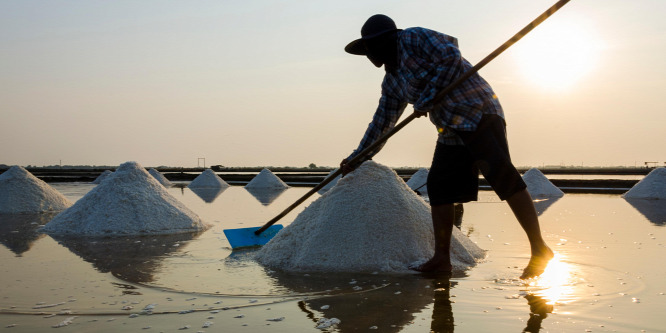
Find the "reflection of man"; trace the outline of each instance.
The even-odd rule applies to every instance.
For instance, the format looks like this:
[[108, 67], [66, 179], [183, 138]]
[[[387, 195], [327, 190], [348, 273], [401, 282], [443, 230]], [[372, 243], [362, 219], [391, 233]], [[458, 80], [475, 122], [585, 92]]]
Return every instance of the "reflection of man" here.
[[533, 294], [529, 294], [525, 296], [525, 297], [530, 307], [530, 317], [527, 322], [527, 325], [523, 332], [537, 333], [540, 332], [541, 324], [544, 319], [548, 317], [548, 314], [553, 312], [553, 305], [547, 304], [547, 301], [541, 297], [537, 296]]
[[[528, 278], [541, 274], [553, 254], [542, 238], [537, 214], [525, 184], [510, 160], [502, 109], [498, 100], [488, 83], [476, 73], [450, 93], [441, 102], [433, 103], [437, 93], [472, 67], [461, 55], [454, 37], [423, 28], [397, 29], [395, 23], [386, 15], [374, 15], [368, 19], [361, 29], [362, 37], [348, 44], [345, 49], [348, 53], [366, 56], [377, 67], [384, 66], [386, 72], [382, 85], [382, 93], [377, 110], [358, 148], [340, 164], [344, 175], [359, 165], [350, 165], [348, 161], [394, 127], [409, 102], [413, 104], [415, 111], [422, 115], [428, 114], [431, 121], [437, 128], [439, 136], [428, 178], [428, 193], [430, 200], [435, 237], [435, 254], [430, 260], [415, 269], [422, 272], [451, 271], [450, 254], [450, 243], [454, 218], [454, 203], [477, 200], [479, 169], [502, 200], [506, 200], [526, 233], [531, 244], [531, 259], [520, 278]], [[381, 149], [381, 145], [366, 157], [370, 158]]]
[[437, 333], [450, 333], [454, 332], [454, 320], [452, 307], [452, 303], [450, 299], [450, 289], [457, 283], [452, 281], [447, 277], [433, 280], [434, 289], [434, 299], [432, 319], [430, 332]]

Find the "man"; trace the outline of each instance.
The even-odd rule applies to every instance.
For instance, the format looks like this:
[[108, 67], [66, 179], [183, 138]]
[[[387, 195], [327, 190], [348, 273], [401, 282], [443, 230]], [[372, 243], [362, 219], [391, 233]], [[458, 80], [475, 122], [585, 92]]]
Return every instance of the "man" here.
[[[357, 149], [340, 164], [343, 174], [349, 173], [360, 164], [349, 165], [350, 160], [384, 134], [393, 128], [408, 104], [412, 104], [419, 116], [428, 115], [439, 134], [427, 185], [432, 213], [435, 241], [435, 251], [431, 260], [413, 269], [423, 272], [450, 272], [452, 268], [450, 261], [450, 243], [454, 218], [454, 204], [478, 200], [478, 174], [480, 170], [501, 199], [506, 200], [528, 237], [531, 247], [531, 258], [520, 278], [525, 279], [540, 275], [554, 254], [542, 238], [537, 214], [525, 183], [511, 162], [506, 137], [504, 115], [499, 102], [488, 83], [477, 74], [471, 76], [435, 105], [433, 101], [438, 92], [472, 67], [461, 55], [454, 37], [423, 28], [398, 29], [392, 19], [384, 15], [374, 15], [368, 19], [361, 29], [361, 38], [353, 41], [344, 48], [346, 52], [357, 55], [365, 55], [377, 68], [384, 66], [386, 72], [382, 85], [382, 94], [375, 115]], [[364, 158], [368, 160], [382, 148], [382, 144]]]

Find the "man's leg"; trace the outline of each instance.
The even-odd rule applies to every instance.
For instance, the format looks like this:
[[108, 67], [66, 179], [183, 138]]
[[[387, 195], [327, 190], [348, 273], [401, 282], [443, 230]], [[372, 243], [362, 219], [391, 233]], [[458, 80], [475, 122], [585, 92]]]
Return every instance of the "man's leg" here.
[[421, 272], [452, 272], [452, 267], [450, 257], [450, 248], [453, 224], [455, 217], [454, 204], [441, 204], [443, 205], [432, 206], [431, 209], [435, 243], [435, 251], [433, 256], [429, 261], [414, 269]]
[[553, 253], [542, 238], [537, 214], [530, 195], [523, 180], [511, 161], [504, 120], [499, 115], [484, 115], [475, 132], [458, 132], [473, 156], [479, 161], [479, 168], [494, 190], [502, 200], [506, 200], [520, 224], [525, 231], [530, 242], [531, 252], [531, 258], [520, 279], [529, 278], [540, 275], [544, 270], [549, 260], [553, 257]]
[[531, 253], [531, 258], [528, 264], [520, 278], [525, 279], [540, 275], [545, 269], [549, 261], [554, 255], [552, 251], [546, 244], [541, 234], [537, 213], [530, 195], [526, 188], [508, 197], [507, 201], [514, 214], [527, 236], [530, 243]]

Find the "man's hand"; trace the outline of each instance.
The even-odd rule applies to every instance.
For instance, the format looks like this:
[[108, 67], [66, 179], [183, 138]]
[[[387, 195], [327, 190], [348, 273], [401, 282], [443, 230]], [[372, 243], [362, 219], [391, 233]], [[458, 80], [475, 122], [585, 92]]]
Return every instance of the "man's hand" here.
[[340, 163], [340, 169], [342, 172], [342, 176], [344, 176], [350, 172], [352, 172], [355, 168], [353, 167], [349, 164], [347, 159], [345, 157]]
[[422, 116], [427, 116], [428, 111], [426, 111], [414, 110], [414, 114], [415, 113], [417, 118], [424, 117]]

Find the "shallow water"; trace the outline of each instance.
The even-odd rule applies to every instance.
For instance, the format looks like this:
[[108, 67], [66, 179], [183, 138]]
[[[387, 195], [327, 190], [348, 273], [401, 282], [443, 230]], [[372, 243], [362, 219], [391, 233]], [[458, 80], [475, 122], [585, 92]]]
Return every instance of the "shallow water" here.
[[[0, 216], [0, 261], [2, 265], [0, 277], [0, 326], [19, 332], [47, 331], [60, 324], [72, 323], [62, 329], [79, 332], [154, 331], [173, 332], [188, 328], [194, 331], [270, 332], [341, 331], [420, 332], [624, 332], [664, 332], [661, 311], [666, 301], [666, 268], [663, 264], [666, 216], [663, 201], [629, 203], [618, 195], [567, 194], [559, 200], [537, 202], [542, 228], [547, 241], [558, 255], [541, 278], [528, 284], [517, 279], [528, 259], [527, 241], [509, 208], [491, 192], [483, 191], [479, 202], [465, 204], [462, 231], [489, 253], [486, 260], [468, 271], [456, 274], [452, 278], [416, 275], [360, 274], [288, 274], [266, 269], [252, 261], [252, 251], [231, 251], [222, 229], [261, 226], [307, 192], [309, 188], [290, 188], [280, 193], [258, 195], [236, 185], [218, 193], [198, 194], [187, 188], [173, 187], [168, 191], [213, 226], [202, 234], [98, 240], [56, 239], [38, 232], [38, 225], [48, 222], [50, 215]], [[95, 186], [77, 183], [61, 183], [52, 185], [74, 202]], [[316, 328], [321, 318], [340, 318], [340, 325], [321, 330]], [[318, 198], [317, 194], [281, 220], [287, 225], [310, 202]]]

